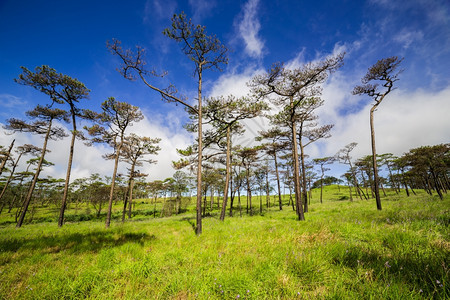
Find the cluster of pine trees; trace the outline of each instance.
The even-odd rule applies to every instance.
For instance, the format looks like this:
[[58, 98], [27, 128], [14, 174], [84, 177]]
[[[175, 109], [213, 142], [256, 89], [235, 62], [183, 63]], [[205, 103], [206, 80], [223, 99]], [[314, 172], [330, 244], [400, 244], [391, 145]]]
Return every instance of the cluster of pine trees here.
[[[316, 180], [323, 186], [328, 165], [337, 161], [349, 165], [349, 171], [342, 177], [347, 181], [352, 199], [352, 187], [360, 198], [375, 197], [378, 210], [381, 206], [379, 187], [389, 186], [397, 191], [404, 187], [407, 193], [421, 187], [431, 194], [435, 190], [441, 198], [448, 188], [448, 144], [413, 149], [398, 159], [390, 154], [376, 155], [373, 120], [374, 111], [391, 91], [401, 71], [397, 69], [402, 59], [394, 56], [380, 60], [370, 68], [362, 80], [362, 85], [355, 87], [352, 94], [369, 96], [375, 101], [370, 113], [372, 154], [353, 162], [349, 154], [357, 144], [348, 145], [333, 157], [317, 158], [308, 163], [306, 152], [307, 146], [321, 139], [329, 138], [333, 124], [320, 125], [315, 111], [325, 102], [321, 97], [322, 85], [330, 75], [343, 65], [344, 53], [291, 69], [280, 63], [273, 64], [265, 73], [255, 76], [248, 84], [250, 91], [247, 96], [238, 98], [232, 95], [217, 97], [204, 97], [202, 88], [205, 72], [210, 69], [221, 69], [228, 63], [227, 48], [213, 35], [208, 35], [203, 26], [193, 24], [183, 13], [172, 17], [172, 26], [162, 33], [179, 43], [183, 52], [193, 64], [198, 90], [196, 102], [179, 93], [175, 86], [162, 87], [154, 85], [154, 78], [164, 76], [147, 67], [143, 48], [123, 49], [119, 40], [108, 41], [108, 49], [121, 60], [120, 73], [129, 80], [138, 79], [149, 88], [160, 95], [162, 100], [183, 105], [192, 120], [186, 126], [187, 130], [198, 133], [194, 144], [178, 151], [182, 159], [173, 163], [176, 169], [186, 169], [187, 173], [179, 171], [171, 179], [146, 183], [143, 175], [135, 168], [145, 163], [154, 163], [148, 156], [158, 154], [160, 140], [128, 133], [131, 125], [143, 119], [143, 115], [138, 107], [111, 97], [102, 103], [100, 112], [80, 108], [81, 101], [87, 98], [89, 91], [84, 84], [47, 66], [37, 67], [33, 72], [24, 67], [16, 82], [33, 88], [49, 96], [50, 101], [27, 112], [30, 120], [8, 119], [4, 129], [16, 132], [26, 132], [43, 136], [43, 146], [29, 145], [2, 147], [0, 176], [4, 169], [8, 175], [2, 178], [1, 208], [16, 209], [17, 227], [21, 226], [32, 201], [57, 203], [60, 207], [58, 226], [64, 225], [64, 213], [68, 203], [88, 202], [94, 207], [98, 216], [106, 205], [106, 228], [110, 225], [113, 201], [123, 201], [122, 221], [131, 216], [133, 196], [158, 198], [161, 194], [176, 200], [167, 202], [165, 213], [179, 213], [185, 205], [182, 196], [193, 190], [196, 197], [196, 234], [202, 233], [202, 215], [206, 215], [208, 206], [207, 193], [211, 195], [209, 207], [215, 206], [214, 195], [221, 196], [223, 202], [217, 204], [221, 211], [220, 220], [224, 220], [228, 207], [233, 214], [234, 201], [237, 195], [239, 211], [242, 215], [241, 191], [246, 191], [246, 212], [253, 215], [252, 193], [266, 194], [266, 205], [270, 206], [271, 181], [276, 181], [279, 209], [283, 207], [281, 186], [289, 189], [290, 204], [301, 221], [305, 219], [304, 213], [308, 211], [308, 192]], [[107, 143], [114, 151], [103, 158], [115, 161], [112, 176], [103, 180], [97, 174], [71, 182], [70, 178], [75, 142], [77, 138], [88, 144]], [[66, 179], [39, 178], [41, 170], [52, 163], [45, 160], [48, 141], [62, 139], [68, 135], [64, 129], [55, 125], [56, 120], [72, 124], [71, 139]], [[270, 122], [270, 129], [259, 132], [256, 139], [262, 143], [255, 147], [242, 147], [232, 143], [234, 137], [242, 135], [245, 130], [242, 120], [265, 116]], [[117, 171], [119, 161], [130, 165], [126, 180]], [[15, 171], [22, 157], [32, 155], [24, 172]], [[385, 166], [388, 175], [383, 177], [378, 174], [381, 166]], [[78, 129], [80, 120], [91, 125]], [[319, 170], [318, 177], [313, 170], [314, 164]], [[260, 211], [264, 205], [260, 196]], [[197, 174], [194, 180], [190, 174]]]

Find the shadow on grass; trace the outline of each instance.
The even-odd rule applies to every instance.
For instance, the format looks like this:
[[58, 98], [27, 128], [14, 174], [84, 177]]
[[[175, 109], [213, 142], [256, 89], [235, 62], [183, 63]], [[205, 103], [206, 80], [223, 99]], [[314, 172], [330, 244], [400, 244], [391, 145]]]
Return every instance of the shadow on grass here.
[[445, 299], [450, 295], [449, 287], [442, 284], [448, 277], [448, 268], [449, 260], [445, 252], [436, 252], [433, 256], [429, 255], [415, 255], [412, 253], [404, 255], [396, 255], [395, 253], [387, 255], [381, 254], [376, 251], [354, 246], [349, 248], [344, 254], [335, 254], [331, 261], [335, 264], [341, 265], [356, 270], [360, 268], [367, 270], [371, 270], [370, 273], [366, 272], [365, 277], [374, 277], [365, 279], [371, 280], [377, 279], [388, 283], [392, 281], [397, 282], [401, 282], [409, 286], [410, 290], [422, 291], [424, 296], [433, 298], [435, 297]]
[[99, 231], [84, 233], [65, 233], [49, 236], [40, 236], [35, 238], [13, 239], [9, 239], [3, 240], [0, 244], [0, 252], [16, 252], [20, 250], [30, 251], [30, 253], [37, 251], [44, 253], [57, 253], [62, 251], [66, 251], [70, 253], [97, 252], [104, 248], [119, 246], [130, 242], [142, 245], [147, 241], [151, 241], [156, 239], [156, 235], [149, 235], [146, 233], [122, 233], [115, 231]]
[[196, 222], [195, 224], [196, 217], [183, 217], [179, 220], [183, 222], [186, 221], [189, 223], [192, 228], [195, 234], [196, 230]]

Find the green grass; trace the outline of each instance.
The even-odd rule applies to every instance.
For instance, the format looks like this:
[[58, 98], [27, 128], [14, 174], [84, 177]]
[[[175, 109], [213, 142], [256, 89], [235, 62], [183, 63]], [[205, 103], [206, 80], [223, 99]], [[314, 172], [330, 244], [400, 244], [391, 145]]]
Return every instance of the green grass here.
[[[192, 207], [184, 214], [167, 218], [155, 218], [150, 214], [137, 214], [133, 219], [122, 224], [119, 220], [119, 205], [110, 229], [104, 229], [104, 218], [80, 222], [71, 221], [60, 230], [54, 220], [53, 212], [39, 208], [32, 223], [16, 230], [10, 216], [2, 214], [0, 220], [0, 299], [7, 299], [279, 299], [449, 299], [449, 250], [450, 199], [448, 195], [442, 201], [422, 193], [408, 198], [392, 194], [382, 199], [383, 211], [376, 211], [374, 200], [340, 201], [347, 192], [346, 188], [326, 187], [323, 204], [318, 203], [318, 191], [313, 192], [313, 200], [304, 222], [297, 222], [292, 208], [285, 206], [282, 212], [273, 207], [261, 215], [226, 218], [224, 222], [218, 220], [215, 212], [203, 221], [204, 234], [195, 236], [192, 226], [194, 219]], [[153, 206], [142, 200], [135, 211], [153, 211]], [[84, 209], [68, 211], [68, 215], [83, 215]]]

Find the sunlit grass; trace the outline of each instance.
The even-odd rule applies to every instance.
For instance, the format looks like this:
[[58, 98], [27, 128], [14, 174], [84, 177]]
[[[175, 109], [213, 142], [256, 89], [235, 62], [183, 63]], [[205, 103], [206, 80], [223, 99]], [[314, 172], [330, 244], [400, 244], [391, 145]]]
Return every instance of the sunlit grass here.
[[[319, 298], [348, 299], [449, 299], [449, 243], [450, 199], [449, 195], [442, 201], [422, 193], [408, 198], [390, 192], [389, 197], [382, 199], [383, 211], [377, 211], [374, 200], [338, 200], [349, 193], [345, 188], [327, 187], [324, 196], [324, 202], [320, 204], [317, 190], [313, 194], [313, 199], [305, 222], [297, 222], [292, 208], [286, 206], [280, 212], [275, 205], [260, 215], [225, 218], [224, 222], [219, 221], [214, 211], [203, 221], [204, 234], [196, 237], [193, 230], [194, 215], [192, 207], [186, 213], [168, 218], [138, 213], [124, 224], [120, 222], [120, 205], [116, 206], [115, 218], [109, 229], [104, 229], [104, 218], [80, 222], [69, 222], [60, 230], [54, 221], [36, 222], [14, 229], [15, 224], [4, 222], [12, 216], [0, 215], [0, 286], [0, 299], [73, 299], [84, 298], [107, 299], [313, 299]], [[135, 211], [153, 211], [153, 206], [144, 200], [136, 204]], [[70, 210], [68, 215], [83, 215], [84, 209]], [[53, 218], [52, 212], [44, 212], [38, 217], [48, 214], [45, 218]]]

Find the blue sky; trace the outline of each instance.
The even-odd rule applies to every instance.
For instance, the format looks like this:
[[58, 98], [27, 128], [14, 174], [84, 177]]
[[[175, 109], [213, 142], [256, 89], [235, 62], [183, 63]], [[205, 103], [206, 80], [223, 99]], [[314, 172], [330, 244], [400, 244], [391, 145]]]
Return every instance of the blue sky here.
[[[139, 134], [162, 138], [162, 151], [157, 165], [145, 168], [151, 179], [169, 177], [173, 171], [169, 163], [177, 158], [174, 148], [183, 148], [192, 141], [192, 136], [181, 127], [187, 120], [187, 116], [181, 107], [162, 102], [156, 94], [138, 82], [127, 81], [115, 70], [120, 62], [106, 49], [106, 41], [116, 38], [123, 42], [124, 47], [142, 46], [146, 48], [148, 64], [158, 70], [168, 70], [169, 76], [158, 85], [170, 81], [191, 98], [195, 97], [196, 84], [192, 74], [192, 64], [181, 52], [177, 44], [161, 34], [162, 30], [171, 25], [170, 16], [183, 11], [195, 22], [206, 26], [208, 32], [215, 34], [230, 49], [228, 65], [223, 72], [206, 72], [205, 77], [205, 95], [245, 95], [247, 81], [253, 76], [267, 69], [272, 63], [280, 61], [292, 67], [323, 58], [331, 54], [346, 51], [345, 65], [324, 84], [323, 98], [326, 104], [319, 111], [321, 124], [335, 123], [332, 138], [310, 146], [307, 151], [311, 158], [332, 155], [349, 143], [355, 141], [359, 143], [353, 154], [355, 158], [371, 153], [368, 117], [371, 99], [351, 95], [351, 91], [369, 67], [379, 59], [395, 55], [405, 58], [402, 64], [404, 70], [397, 84], [397, 89], [380, 106], [375, 116], [378, 153], [390, 152], [399, 155], [413, 147], [449, 142], [450, 131], [450, 3], [446, 0], [295, 1], [271, 1], [259, 0], [237, 1], [165, 0], [129, 1], [28, 1], [0, 0], [0, 124], [10, 117], [24, 117], [24, 112], [38, 104], [49, 103], [49, 99], [28, 87], [19, 85], [12, 80], [20, 74], [20, 65], [32, 69], [43, 64], [51, 66], [60, 72], [79, 79], [91, 90], [90, 99], [80, 106], [99, 111], [101, 101], [111, 96], [138, 106], [144, 111], [147, 119], [131, 128]], [[74, 177], [88, 176], [92, 172], [111, 174], [111, 164], [102, 160], [100, 155], [109, 149], [103, 146], [88, 149], [78, 142], [74, 165]], [[67, 158], [66, 151], [57, 151], [69, 146], [66, 140], [49, 145], [54, 151], [47, 157], [58, 165], [45, 171], [48, 176], [63, 177]], [[247, 122], [249, 130], [238, 142], [247, 144], [253, 141], [252, 133], [267, 126], [267, 121], [259, 119]], [[42, 144], [41, 138], [19, 134], [15, 136], [19, 144], [31, 142]], [[0, 133], [0, 145], [7, 145], [13, 137], [5, 134], [3, 129]], [[339, 173], [343, 170], [337, 166], [331, 172]]]

